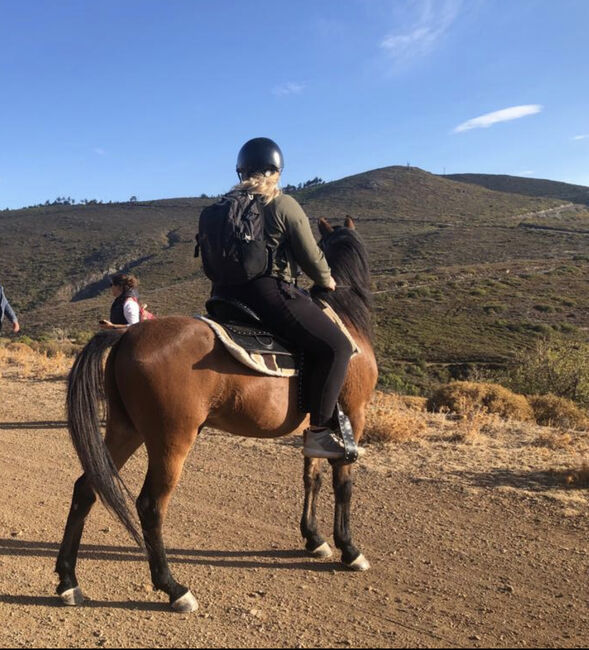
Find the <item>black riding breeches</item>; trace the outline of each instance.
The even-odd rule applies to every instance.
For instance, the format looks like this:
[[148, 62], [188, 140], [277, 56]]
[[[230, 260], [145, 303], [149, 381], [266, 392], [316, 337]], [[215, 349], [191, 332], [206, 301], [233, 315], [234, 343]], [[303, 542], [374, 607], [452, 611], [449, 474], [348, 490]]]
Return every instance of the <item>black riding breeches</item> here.
[[353, 351], [351, 343], [341, 330], [311, 299], [305, 292], [274, 277], [262, 277], [238, 287], [215, 288], [215, 294], [239, 300], [255, 311], [269, 329], [295, 346], [303, 354], [304, 364], [302, 369], [306, 400], [310, 413], [311, 425], [324, 426], [333, 415], [338, 398], [344, 382], [349, 362]]

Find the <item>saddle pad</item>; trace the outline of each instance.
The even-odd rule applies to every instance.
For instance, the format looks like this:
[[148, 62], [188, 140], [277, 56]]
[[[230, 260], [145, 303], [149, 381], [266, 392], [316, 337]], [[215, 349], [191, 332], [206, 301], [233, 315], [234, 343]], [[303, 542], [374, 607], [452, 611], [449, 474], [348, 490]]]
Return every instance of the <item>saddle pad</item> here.
[[346, 336], [352, 346], [353, 351], [352, 355], [361, 354], [361, 350], [349, 331], [339, 316], [328, 303], [320, 299], [316, 299], [315, 302], [333, 322], [337, 325]]
[[[232, 356], [249, 368], [266, 375], [281, 377], [292, 377], [298, 375], [298, 370], [293, 366], [294, 356], [254, 351], [250, 351], [237, 343], [220, 323], [201, 315], [195, 315], [196, 318], [208, 324]], [[316, 302], [324, 312], [342, 331], [351, 343], [353, 350], [352, 356], [360, 354], [361, 350], [340, 318], [332, 308], [325, 302], [320, 300]]]
[[[211, 328], [230, 354], [244, 365], [249, 368], [262, 374], [280, 377], [290, 377], [297, 376], [298, 372], [293, 366], [294, 357], [282, 354], [265, 353], [249, 351], [235, 342], [224, 327], [220, 324], [204, 316], [196, 315], [195, 318], [203, 321]], [[290, 367], [283, 367], [284, 363], [290, 365]]]

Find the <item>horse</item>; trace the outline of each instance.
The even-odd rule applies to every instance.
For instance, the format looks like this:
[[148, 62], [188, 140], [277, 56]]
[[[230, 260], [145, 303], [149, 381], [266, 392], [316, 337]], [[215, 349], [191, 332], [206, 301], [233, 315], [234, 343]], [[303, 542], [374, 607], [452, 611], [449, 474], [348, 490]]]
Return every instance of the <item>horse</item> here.
[[[140, 546], [145, 546], [154, 588], [167, 594], [172, 611], [187, 612], [196, 610], [198, 603], [188, 588], [175, 581], [168, 565], [162, 531], [169, 501], [181, 475], [186, 456], [204, 426], [247, 437], [273, 438], [301, 431], [308, 423], [308, 416], [299, 409], [297, 378], [265, 376], [242, 366], [226, 350], [205, 322], [191, 317], [171, 316], [138, 323], [125, 330], [105, 330], [96, 334], [78, 355], [69, 374], [66, 401], [69, 433], [84, 472], [74, 484], [72, 500], [55, 568], [59, 581], [56, 591], [65, 605], [80, 605], [84, 599], [75, 571], [85, 521], [98, 496]], [[361, 350], [351, 359], [339, 400], [353, 427], [356, 442], [360, 440], [365, 426], [365, 411], [376, 385], [377, 367], [371, 340], [371, 299], [368, 255], [351, 218], [347, 217], [343, 226], [332, 226], [325, 218], [319, 221], [320, 242], [338, 288], [322, 296], [341, 318]], [[335, 506], [333, 536], [344, 566], [360, 572], [370, 568], [369, 562], [353, 543], [350, 527], [350, 502], [352, 495], [352, 464], [331, 460]], [[307, 554], [320, 558], [332, 557], [332, 550], [317, 528], [316, 509], [323, 465], [322, 459], [304, 458], [304, 502], [300, 528]], [[133, 498], [120, 477], [119, 470], [142, 444], [146, 447], [148, 458], [146, 478], [135, 504], [144, 537], [139, 534], [128, 502]], [[104, 438], [101, 430], [102, 403], [106, 401], [106, 428]]]

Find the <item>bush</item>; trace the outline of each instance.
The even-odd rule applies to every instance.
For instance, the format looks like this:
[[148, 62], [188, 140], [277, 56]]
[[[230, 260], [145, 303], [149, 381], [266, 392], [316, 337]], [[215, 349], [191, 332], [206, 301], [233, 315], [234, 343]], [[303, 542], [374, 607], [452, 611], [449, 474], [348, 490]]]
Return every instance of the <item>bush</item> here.
[[541, 425], [583, 430], [589, 429], [589, 419], [585, 413], [578, 408], [574, 402], [568, 399], [551, 394], [545, 395], [536, 395], [528, 396], [528, 400], [532, 408], [537, 423]]
[[501, 385], [492, 383], [480, 383], [461, 381], [457, 381], [441, 386], [428, 401], [427, 405], [428, 411], [445, 411], [465, 416], [476, 410], [482, 410], [487, 413], [494, 414], [504, 418], [510, 418], [521, 421], [533, 421], [534, 417], [532, 409], [525, 396], [516, 394]]
[[557, 341], [549, 339], [543, 339], [538, 342], [533, 350], [520, 353], [516, 359], [515, 365], [509, 374], [508, 381], [511, 388], [519, 393], [544, 395], [551, 394], [569, 399], [585, 407], [589, 407], [589, 344], [578, 342]]
[[423, 414], [420, 409], [415, 408], [416, 404], [413, 400], [418, 400], [422, 398], [410, 398], [411, 406], [407, 406], [407, 397], [389, 394], [381, 391], [376, 391], [367, 409], [365, 429], [362, 441], [369, 443], [403, 442], [415, 437], [426, 429], [426, 422]]

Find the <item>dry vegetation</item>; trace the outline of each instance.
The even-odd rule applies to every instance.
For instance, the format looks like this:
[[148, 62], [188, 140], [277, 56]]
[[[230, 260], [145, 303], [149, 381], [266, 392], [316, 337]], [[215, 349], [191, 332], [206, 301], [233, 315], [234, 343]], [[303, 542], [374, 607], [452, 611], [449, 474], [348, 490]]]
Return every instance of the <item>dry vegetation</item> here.
[[527, 399], [522, 395], [518, 395], [500, 385], [491, 383], [481, 383], [462, 381], [455, 381], [442, 386], [434, 392], [427, 405], [428, 410], [439, 412], [443, 411], [463, 415], [469, 414], [475, 409], [480, 409], [485, 413], [498, 415], [504, 418], [509, 418], [521, 421], [534, 421], [533, 411]]
[[[508, 484], [534, 491], [537, 482], [575, 489], [589, 487], [589, 421], [584, 413], [571, 402], [551, 395], [527, 398], [495, 385], [474, 385], [470, 382], [453, 382], [438, 395], [438, 412], [425, 411], [425, 400], [376, 391], [368, 410], [364, 442], [380, 449], [389, 448], [388, 454], [400, 464], [399, 444], [409, 445], [424, 464], [443, 463], [450, 474], [464, 475], [487, 474], [492, 484], [504, 476], [509, 477]], [[534, 416], [543, 421], [543, 426], [535, 422]], [[442, 404], [440, 394], [449, 398]]]
[[40, 346], [37, 350], [27, 344], [19, 342], [8, 342], [0, 340], [0, 378], [13, 378], [42, 380], [46, 379], [65, 378], [71, 367], [73, 360], [73, 356], [53, 346], [46, 347]]

